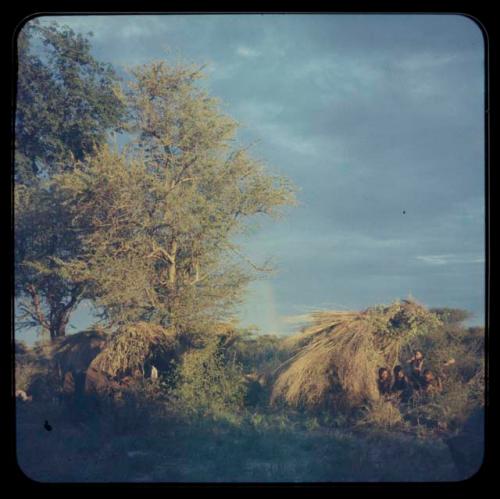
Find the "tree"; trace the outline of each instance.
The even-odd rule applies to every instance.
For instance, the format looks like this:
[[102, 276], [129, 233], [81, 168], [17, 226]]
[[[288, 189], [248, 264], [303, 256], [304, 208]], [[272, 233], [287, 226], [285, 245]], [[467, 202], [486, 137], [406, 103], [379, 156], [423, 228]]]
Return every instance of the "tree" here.
[[25, 25], [18, 37], [18, 71], [15, 130], [15, 288], [19, 314], [16, 326], [21, 328], [37, 326], [50, 333], [51, 338], [63, 336], [71, 313], [87, 293], [86, 282], [70, 280], [56, 259], [76, 258], [80, 250], [79, 242], [68, 228], [68, 217], [50, 186], [50, 180], [55, 174], [71, 169], [76, 159], [82, 159], [97, 146], [105, 142], [109, 130], [120, 129], [125, 108], [116, 88], [117, 78], [111, 67], [96, 60], [91, 54], [91, 47], [88, 39], [68, 28], [31, 21]]
[[431, 309], [431, 312], [435, 313], [438, 317], [444, 323], [448, 325], [460, 325], [466, 320], [472, 317], [471, 313], [468, 311], [463, 309], [449, 308], [443, 307], [441, 308], [435, 308]]
[[170, 66], [160, 62], [138, 68], [133, 72], [134, 80], [127, 90], [133, 139], [123, 152], [104, 146], [95, 155], [77, 163], [72, 171], [56, 176], [54, 182], [73, 217], [74, 230], [80, 230], [84, 256], [66, 263], [65, 268], [79, 280], [94, 280], [97, 301], [109, 319], [118, 323], [134, 320], [146, 320], [174, 327], [181, 332], [199, 330], [227, 317], [238, 300], [256, 265], [247, 261], [233, 241], [233, 236], [241, 232], [257, 214], [278, 215], [281, 207], [294, 202], [293, 189], [286, 179], [269, 174], [259, 162], [251, 158], [245, 148], [236, 148], [234, 138], [237, 124], [221, 112], [217, 101], [197, 86], [201, 71], [186, 65]]
[[18, 35], [18, 59], [15, 136], [15, 184], [32, 184], [72, 166], [72, 158], [81, 159], [92, 151], [95, 145], [105, 142], [109, 130], [120, 130], [125, 106], [116, 91], [117, 77], [111, 66], [98, 61], [91, 55], [91, 45], [89, 39], [67, 27], [61, 27], [55, 23], [46, 25], [36, 20], [26, 24]]

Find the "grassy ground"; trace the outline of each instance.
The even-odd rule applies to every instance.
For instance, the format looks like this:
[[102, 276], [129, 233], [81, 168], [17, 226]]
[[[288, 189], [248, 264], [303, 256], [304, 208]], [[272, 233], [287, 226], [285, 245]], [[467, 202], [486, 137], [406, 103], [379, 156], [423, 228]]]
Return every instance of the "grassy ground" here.
[[[440, 439], [423, 439], [395, 432], [356, 431], [317, 424], [317, 420], [304, 418], [291, 419], [277, 415], [248, 415], [233, 423], [200, 421], [189, 424], [167, 418], [142, 423], [132, 416], [110, 414], [98, 417], [88, 417], [81, 423], [72, 422], [58, 405], [19, 406], [17, 413], [18, 463], [25, 474], [36, 481], [49, 482], [320, 482], [399, 481], [447, 481], [459, 479], [447, 447]], [[49, 421], [53, 431], [44, 430], [44, 420]]]

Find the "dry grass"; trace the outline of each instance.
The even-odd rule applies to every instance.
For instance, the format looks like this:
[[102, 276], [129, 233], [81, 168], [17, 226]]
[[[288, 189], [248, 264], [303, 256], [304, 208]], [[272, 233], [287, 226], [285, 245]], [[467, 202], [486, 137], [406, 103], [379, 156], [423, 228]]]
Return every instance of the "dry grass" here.
[[36, 399], [49, 399], [59, 392], [64, 374], [69, 371], [75, 371], [84, 372], [106, 344], [108, 336], [102, 331], [91, 330], [74, 334], [45, 343], [38, 344], [32, 348], [27, 348], [16, 354], [15, 367], [15, 377], [16, 389], [21, 389], [30, 393]]
[[379, 400], [375, 401], [365, 408], [363, 416], [358, 420], [357, 425], [360, 426], [364, 426], [388, 429], [392, 429], [399, 426], [402, 426], [403, 422], [402, 416], [398, 408], [390, 401], [380, 398]]
[[317, 408], [334, 406], [338, 408], [353, 407], [380, 399], [377, 384], [377, 370], [382, 366], [392, 367], [398, 363], [400, 349], [416, 335], [423, 333], [439, 323], [434, 315], [414, 301], [407, 300], [386, 306], [373, 307], [361, 312], [323, 312], [312, 315], [313, 324], [295, 337], [288, 340], [288, 348], [297, 352], [275, 372], [275, 381], [271, 395], [271, 404], [282, 402], [295, 407]]
[[104, 347], [109, 336], [105, 332], [96, 330], [90, 330], [73, 334], [44, 343], [38, 344], [24, 354], [40, 362], [47, 362], [54, 363], [61, 371], [65, 372], [69, 370], [85, 370], [91, 362]]
[[178, 341], [174, 331], [157, 325], [143, 322], [140, 322], [120, 327], [112, 336], [107, 345], [102, 351], [92, 362], [90, 366], [96, 370], [113, 377], [117, 377], [131, 374], [136, 370], [144, 371], [144, 365], [147, 359], [153, 357], [166, 357], [173, 356], [178, 346]]

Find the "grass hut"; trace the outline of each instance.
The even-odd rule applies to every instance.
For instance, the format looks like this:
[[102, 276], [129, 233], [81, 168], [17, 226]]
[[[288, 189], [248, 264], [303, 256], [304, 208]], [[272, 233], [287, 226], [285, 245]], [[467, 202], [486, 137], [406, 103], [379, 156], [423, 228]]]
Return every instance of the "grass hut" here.
[[64, 377], [68, 373], [84, 373], [94, 359], [105, 346], [108, 336], [103, 330], [88, 330], [58, 338], [49, 342], [40, 343], [31, 348], [25, 348], [22, 352], [16, 353], [16, 388], [24, 390], [31, 394], [35, 400], [50, 399], [58, 394]]
[[31, 359], [43, 364], [49, 363], [63, 372], [71, 370], [80, 371], [84, 371], [103, 348], [106, 343], [108, 336], [103, 330], [89, 330], [54, 339], [50, 341], [37, 344], [30, 349], [26, 349], [22, 353]]
[[118, 329], [111, 337], [105, 348], [95, 358], [89, 366], [95, 370], [113, 378], [118, 378], [134, 374], [138, 370], [145, 376], [148, 366], [155, 365], [158, 369], [167, 368], [171, 360], [175, 358], [179, 343], [174, 331], [161, 326], [144, 322], [139, 322], [132, 324], [126, 325]]
[[105, 346], [109, 337], [105, 332], [97, 330], [91, 330], [70, 335], [56, 342], [51, 346], [52, 350], [52, 357], [61, 372], [65, 373], [69, 371], [84, 372]]
[[276, 405], [282, 403], [298, 408], [318, 409], [327, 407], [341, 409], [356, 407], [379, 398], [377, 383], [377, 372], [380, 367], [386, 366], [392, 369], [399, 361], [400, 349], [418, 335], [426, 332], [439, 324], [437, 317], [421, 305], [412, 300], [396, 301], [388, 306], [376, 306], [360, 312], [319, 312], [311, 315], [312, 324], [300, 333], [286, 340], [286, 348], [291, 351], [292, 356], [275, 371], [270, 403]]

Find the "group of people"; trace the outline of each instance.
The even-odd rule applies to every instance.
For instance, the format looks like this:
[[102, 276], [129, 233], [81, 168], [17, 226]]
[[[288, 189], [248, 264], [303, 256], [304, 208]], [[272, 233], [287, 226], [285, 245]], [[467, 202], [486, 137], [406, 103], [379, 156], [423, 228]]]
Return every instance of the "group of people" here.
[[[408, 375], [400, 364], [394, 367], [392, 376], [390, 370], [386, 367], [380, 367], [378, 374], [378, 387], [381, 394], [386, 396], [395, 395], [406, 403], [413, 395], [415, 391], [428, 394], [439, 393], [442, 389], [442, 382], [440, 377], [435, 375], [433, 371], [429, 369], [424, 369], [424, 356], [421, 350], [415, 350], [413, 356], [408, 360], [409, 370]], [[444, 364], [446, 366], [454, 363], [454, 359], [451, 359]]]

